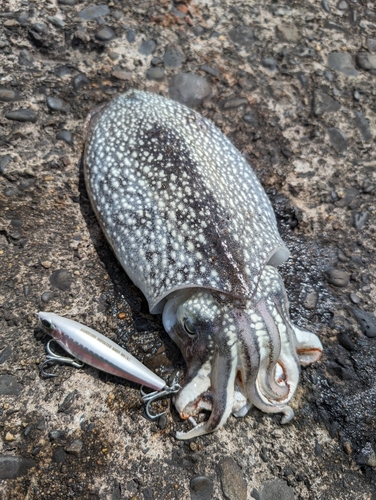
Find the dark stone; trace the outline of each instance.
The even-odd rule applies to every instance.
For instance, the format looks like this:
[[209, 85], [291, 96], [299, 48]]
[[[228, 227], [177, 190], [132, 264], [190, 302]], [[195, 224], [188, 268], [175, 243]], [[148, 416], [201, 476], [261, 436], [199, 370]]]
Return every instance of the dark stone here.
[[364, 117], [363, 113], [359, 111], [354, 111], [354, 117], [355, 115], [354, 121], [355, 125], [359, 130], [363, 138], [366, 142], [370, 142], [372, 139], [372, 135], [369, 124], [368, 120]]
[[347, 333], [343, 332], [338, 335], [338, 340], [340, 345], [350, 352], [355, 351], [355, 346]]
[[217, 77], [220, 75], [219, 70], [215, 68], [213, 68], [207, 65], [202, 65], [198, 68], [201, 70], [212, 76]]
[[61, 140], [65, 142], [69, 145], [73, 145], [73, 137], [71, 132], [66, 130], [60, 130], [56, 135], [56, 140]]
[[10, 155], [5, 155], [1, 157], [0, 162], [0, 173], [4, 173], [6, 169], [11, 162], [12, 160]]
[[331, 284], [338, 287], [343, 287], [347, 286], [349, 282], [349, 278], [348, 274], [344, 271], [337, 269], [333, 268], [329, 268], [326, 273], [328, 281]]
[[266, 481], [263, 485], [261, 490], [260, 495], [261, 500], [294, 500], [294, 490], [288, 486], [286, 482], [280, 479], [273, 479], [275, 480]]
[[8, 346], [2, 350], [0, 354], [0, 364], [2, 364], [6, 362], [11, 356], [12, 352], [12, 350], [11, 346]]
[[344, 190], [344, 194], [341, 199], [337, 202], [336, 201], [336, 206], [342, 208], [349, 206], [355, 199], [359, 194], [358, 190], [355, 188], [345, 188]]
[[222, 110], [235, 109], [243, 106], [247, 106], [249, 104], [247, 99], [245, 98], [238, 98], [234, 97], [234, 98], [227, 99], [221, 103], [221, 108]]
[[61, 430], [52, 430], [54, 431], [50, 431], [48, 435], [51, 441], [55, 441], [61, 439], [63, 439], [65, 436], [65, 432]]
[[150, 80], [158, 81], [162, 81], [165, 77], [165, 74], [163, 69], [159, 67], [151, 67], [153, 68], [149, 68], [146, 72], [146, 78]]
[[157, 46], [154, 40], [144, 40], [141, 44], [138, 49], [138, 52], [143, 55], [148, 56], [154, 53], [156, 49]]
[[198, 475], [192, 478], [190, 482], [191, 500], [210, 500], [212, 499], [214, 487], [213, 486], [213, 481], [207, 477]]
[[247, 124], [252, 125], [255, 127], [258, 127], [258, 119], [256, 115], [254, 114], [247, 113], [243, 115], [243, 119]]
[[48, 16], [47, 19], [51, 24], [58, 28], [64, 28], [66, 23], [59, 17], [57, 16]]
[[336, 70], [341, 72], [347, 76], [358, 76], [359, 72], [355, 69], [354, 62], [352, 57], [349, 53], [343, 52], [333, 52], [328, 55], [328, 64], [331, 69]]
[[110, 14], [110, 11], [108, 5], [107, 5], [101, 4], [103, 5], [97, 5], [89, 7], [83, 9], [78, 13], [78, 17], [80, 17], [80, 18], [88, 21], [96, 19]]
[[63, 463], [66, 459], [66, 457], [67, 455], [62, 446], [58, 446], [53, 452], [52, 457], [52, 461], [56, 463]]
[[76, 5], [76, 4], [78, 0], [58, 0], [58, 4], [63, 5], [72, 6]]
[[254, 487], [251, 492], [251, 497], [255, 500], [261, 500], [261, 498], [259, 493]]
[[22, 385], [18, 383], [15, 377], [11, 375], [3, 374], [5, 375], [0, 375], [0, 395], [5, 395], [18, 396], [20, 393], [22, 389]]
[[150, 63], [151, 63], [152, 66], [157, 66], [163, 63], [163, 59], [159, 57], [153, 57]]
[[165, 67], [170, 68], [180, 68], [184, 62], [185, 61], [185, 57], [184, 55], [178, 46], [174, 44], [168, 44], [165, 48], [165, 52], [163, 57], [164, 65]]
[[21, 456], [3, 455], [0, 458], [0, 479], [4, 480], [7, 479], [15, 479], [22, 476], [26, 475], [31, 468], [36, 466], [36, 461], [31, 459], [25, 458]]
[[59, 289], [60, 290], [65, 291], [69, 290], [72, 284], [73, 280], [72, 275], [69, 271], [62, 269], [61, 269], [52, 273], [50, 280], [51, 285]]
[[364, 465], [374, 467], [376, 467], [376, 454], [370, 442], [367, 442], [363, 449], [361, 451], [356, 458], [356, 461], [357, 465]]
[[18, 219], [13, 219], [11, 220], [11, 224], [14, 228], [15, 227], [19, 228], [23, 226], [23, 224], [22, 220]]
[[272, 71], [276, 70], [277, 66], [277, 62], [274, 58], [268, 57], [269, 58], [265, 58], [261, 61], [261, 65], [266, 68]]
[[114, 31], [109, 26], [105, 26], [99, 30], [95, 35], [95, 38], [100, 41], [104, 42], [108, 42], [116, 37], [116, 35]]
[[320, 91], [316, 90], [314, 94], [313, 103], [313, 112], [316, 117], [323, 115], [326, 112], [334, 112], [340, 110], [340, 103], [325, 93]]
[[366, 223], [370, 217], [370, 213], [367, 211], [359, 212], [359, 213], [354, 211], [353, 214], [353, 220], [354, 226], [357, 231], [360, 231]]
[[16, 121], [21, 122], [30, 122], [34, 123], [37, 121], [38, 117], [37, 113], [35, 111], [28, 109], [19, 109], [6, 113], [5, 116], [7, 119]]
[[18, 61], [20, 65], [32, 67], [34, 63], [34, 60], [32, 55], [28, 50], [24, 49], [20, 51], [20, 52]]
[[20, 100], [21, 96], [20, 94], [21, 93], [16, 90], [9, 89], [5, 88], [0, 88], [0, 101], [5, 102], [11, 102], [15, 101]]
[[75, 456], [79, 456], [82, 450], [83, 446], [83, 442], [79, 439], [74, 439], [69, 446], [65, 448], [65, 450], [66, 452]]
[[227, 457], [220, 461], [219, 468], [219, 472], [221, 483], [222, 489], [225, 497], [229, 500], [247, 500], [247, 483], [244, 477], [243, 471], [235, 461], [232, 457]]
[[254, 35], [253, 31], [248, 26], [240, 25], [230, 30], [228, 34], [230, 39], [236, 44], [242, 47], [248, 48], [253, 44], [254, 40]]
[[367, 312], [355, 307], [351, 307], [351, 310], [357, 321], [364, 335], [370, 338], [376, 337], [376, 316], [369, 312]]
[[316, 291], [311, 291], [306, 294], [306, 295], [303, 302], [303, 307], [304, 307], [309, 310], [312, 310], [316, 308], [318, 300], [318, 295]]
[[372, 70], [376, 70], [376, 55], [370, 54], [367, 52], [359, 52], [356, 57], [356, 61], [359, 67], [362, 69], [367, 71]]
[[346, 135], [338, 128], [332, 127], [334, 128], [329, 128], [328, 131], [329, 139], [332, 144], [337, 152], [338, 153], [342, 153], [347, 150], [348, 145], [348, 141]]
[[136, 35], [134, 30], [128, 30], [126, 34], [127, 41], [130, 43], [134, 43], [135, 39], [136, 39]]
[[316, 457], [320, 457], [322, 456], [322, 452], [323, 450], [321, 444], [317, 441], [319, 440], [315, 439], [314, 453]]
[[54, 297], [54, 293], [52, 292], [45, 292], [41, 295], [41, 299], [43, 303], [47, 303], [53, 299]]
[[328, 0], [322, 0], [321, 4], [325, 11], [329, 13], [330, 11], [330, 7], [328, 3]]
[[78, 91], [82, 88], [86, 87], [91, 84], [90, 83], [89, 79], [83, 74], [78, 74], [73, 78], [72, 83], [74, 90]]
[[367, 47], [370, 53], [376, 53], [376, 39], [372, 38], [368, 38], [366, 41]]
[[71, 406], [73, 403], [76, 397], [76, 392], [74, 391], [70, 392], [65, 398], [63, 402], [58, 408], [58, 413], [64, 413], [70, 410]]
[[173, 99], [188, 106], [193, 107], [201, 104], [204, 99], [208, 98], [211, 94], [211, 87], [205, 78], [189, 73], [178, 73], [171, 78], [169, 84], [169, 96]]
[[69, 112], [70, 106], [63, 100], [59, 98], [49, 96], [49, 97], [46, 98], [46, 102], [49, 109], [53, 111], [60, 111], [65, 113]]

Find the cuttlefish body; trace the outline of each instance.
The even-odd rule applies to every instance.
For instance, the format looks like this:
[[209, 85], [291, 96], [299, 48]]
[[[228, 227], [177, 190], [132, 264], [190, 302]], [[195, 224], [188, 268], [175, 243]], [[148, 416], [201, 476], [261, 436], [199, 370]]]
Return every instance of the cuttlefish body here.
[[289, 252], [280, 237], [271, 205], [259, 181], [243, 157], [225, 136], [209, 121], [193, 110], [155, 94], [131, 90], [91, 114], [87, 121], [87, 135], [85, 153], [85, 176], [88, 193], [103, 230], [118, 259], [133, 282], [141, 289], [148, 301], [151, 313], [162, 313], [164, 327], [180, 349], [187, 365], [187, 373], [174, 403], [183, 419], [195, 416], [202, 410], [211, 411], [209, 419], [186, 433], [178, 433], [178, 438], [187, 439], [214, 431], [223, 425], [231, 413], [243, 417], [253, 405], [265, 412], [283, 414], [282, 423], [288, 422], [295, 415], [289, 404], [299, 381], [300, 366], [315, 362], [321, 355], [322, 346], [317, 336], [293, 325], [290, 320], [288, 301], [283, 283], [276, 267], [288, 258]]

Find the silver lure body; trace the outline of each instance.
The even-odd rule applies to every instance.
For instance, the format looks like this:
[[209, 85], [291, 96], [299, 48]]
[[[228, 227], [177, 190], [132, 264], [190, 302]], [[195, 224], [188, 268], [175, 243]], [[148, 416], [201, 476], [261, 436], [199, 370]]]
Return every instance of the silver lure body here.
[[49, 312], [39, 312], [38, 317], [41, 325], [65, 351], [77, 359], [89, 365], [107, 373], [123, 378], [159, 391], [166, 387], [166, 382], [155, 374], [129, 353], [114, 342], [95, 330], [70, 319], [65, 318]]

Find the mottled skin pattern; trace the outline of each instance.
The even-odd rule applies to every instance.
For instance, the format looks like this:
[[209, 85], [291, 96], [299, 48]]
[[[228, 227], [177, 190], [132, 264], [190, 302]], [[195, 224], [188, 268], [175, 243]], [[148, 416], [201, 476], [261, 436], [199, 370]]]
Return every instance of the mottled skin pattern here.
[[101, 225], [116, 255], [130, 277], [146, 296], [152, 313], [163, 312], [163, 322], [166, 330], [180, 348], [187, 363], [188, 372], [181, 391], [175, 399], [175, 404], [183, 419], [197, 414], [203, 409], [211, 411], [209, 419], [185, 434], [177, 435], [184, 439], [211, 432], [224, 424], [231, 412], [239, 416], [244, 415], [253, 404], [265, 412], [280, 412], [284, 414], [282, 422], [288, 422], [294, 415], [288, 404], [299, 381], [299, 365], [315, 361], [321, 355], [321, 344], [317, 337], [292, 325], [289, 318], [287, 297], [280, 276], [274, 267], [288, 258], [289, 253], [278, 233], [275, 217], [266, 194], [249, 165], [227, 138], [209, 121], [193, 110], [157, 95], [131, 90], [93, 113], [88, 119], [85, 155], [85, 175], [88, 192]]

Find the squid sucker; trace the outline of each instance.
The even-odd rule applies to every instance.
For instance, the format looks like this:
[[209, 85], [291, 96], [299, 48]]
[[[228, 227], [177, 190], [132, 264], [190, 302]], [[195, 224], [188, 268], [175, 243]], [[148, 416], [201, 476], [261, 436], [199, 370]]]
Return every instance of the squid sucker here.
[[183, 419], [195, 417], [204, 410], [210, 412], [209, 418], [187, 432], [177, 434], [178, 439], [188, 439], [212, 432], [223, 426], [230, 415], [245, 416], [252, 405], [267, 413], [283, 413], [282, 424], [290, 421], [295, 414], [289, 404], [298, 385], [301, 365], [313, 363], [321, 357], [322, 345], [317, 336], [292, 324], [284, 285], [276, 267], [289, 257], [289, 251], [280, 237], [272, 207], [258, 179], [244, 158], [226, 137], [208, 120], [195, 111], [159, 95], [137, 90], [130, 90], [92, 112], [86, 121], [85, 178], [88, 194], [102, 228], [113, 250], [128, 276], [147, 298], [151, 314], [162, 314], [164, 327], [181, 351], [187, 366], [187, 372], [180, 391], [174, 398], [174, 404]]

